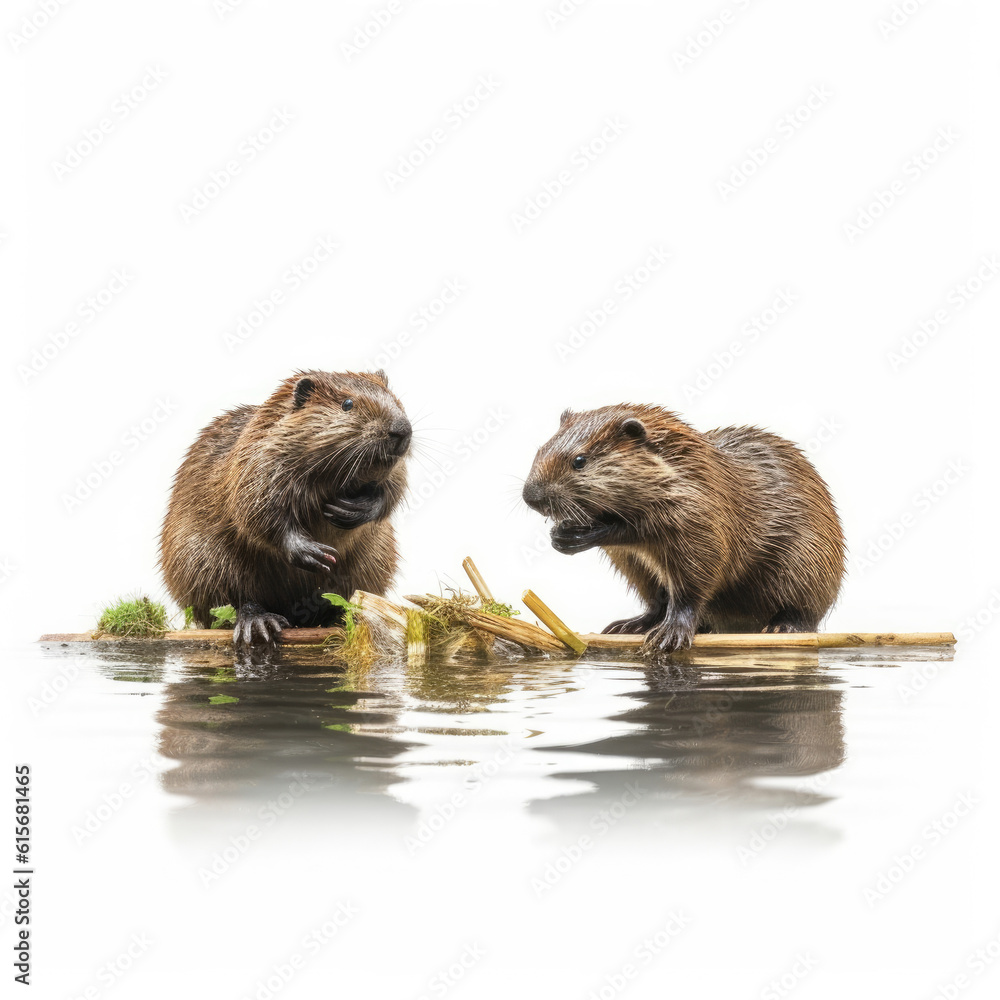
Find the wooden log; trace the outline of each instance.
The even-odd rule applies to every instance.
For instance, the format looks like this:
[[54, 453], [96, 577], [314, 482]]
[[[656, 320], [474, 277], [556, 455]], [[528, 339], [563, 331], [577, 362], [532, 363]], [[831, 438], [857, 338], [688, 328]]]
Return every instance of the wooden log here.
[[[189, 629], [168, 631], [159, 636], [144, 638], [133, 637], [129, 638], [107, 635], [95, 636], [93, 632], [48, 634], [42, 635], [38, 641], [45, 642], [70, 642], [159, 641], [201, 642], [206, 641], [223, 644], [232, 642], [233, 629], [223, 628], [221, 629]], [[332, 636], [340, 639], [344, 639], [344, 630], [338, 626], [330, 628], [287, 628], [282, 631], [281, 642], [290, 645], [307, 645], [320, 644]]]
[[402, 606], [406, 614], [406, 653], [407, 663], [412, 666], [422, 666], [427, 663], [430, 655], [430, 632], [428, 624], [428, 617], [419, 606], [403, 598]]
[[[953, 646], [956, 638], [949, 632], [929, 633], [876, 633], [702, 634], [694, 637], [693, 648], [747, 649], [844, 648], [871, 646]], [[565, 651], [564, 644], [553, 636], [529, 623], [471, 610], [464, 615], [470, 625], [506, 639], [548, 652]], [[188, 629], [171, 631], [149, 639], [128, 639], [107, 635], [95, 638], [93, 632], [43, 634], [38, 641], [66, 643], [70, 642], [161, 641], [231, 643], [232, 629]], [[341, 627], [327, 628], [287, 628], [282, 631], [281, 642], [287, 645], [319, 645], [331, 637], [342, 641], [346, 635]], [[639, 650], [645, 637], [641, 635], [610, 635], [591, 633], [579, 636], [591, 648], [597, 650]], [[404, 608], [397, 609], [405, 617]]]
[[[955, 637], [949, 632], [931, 633], [779, 633], [699, 634], [694, 637], [692, 647], [698, 649], [723, 648], [775, 648], [839, 648], [865, 646], [906, 646], [911, 645], [940, 646], [955, 645]], [[584, 634], [580, 636], [592, 649], [608, 649], [637, 650], [645, 640], [643, 635], [630, 634], [624, 635]]]
[[531, 589], [523, 591], [522, 601], [566, 646], [579, 655], [583, 654], [587, 648], [587, 644], [581, 637], [571, 630], [565, 624]]
[[406, 659], [409, 664], [420, 665], [426, 662], [429, 650], [425, 616], [421, 609], [407, 601], [405, 606], [390, 601], [380, 595], [356, 590], [349, 600], [358, 609], [353, 612], [354, 625], [349, 641], [343, 646], [343, 654], [349, 662], [355, 661], [359, 667], [382, 660]]
[[950, 632], [937, 632], [933, 633], [815, 633], [819, 648], [863, 646], [907, 646], [911, 645], [930, 646], [951, 646], [956, 644], [955, 636]]
[[515, 619], [473, 610], [465, 613], [464, 618], [469, 625], [521, 645], [547, 652], [566, 652], [566, 646], [556, 637], [535, 625]]
[[362, 618], [383, 623], [388, 627], [397, 630], [400, 635], [404, 635], [407, 624], [407, 613], [405, 609], [381, 596], [370, 592], [355, 591], [350, 600], [359, 610], [354, 613], [355, 624]]
[[492, 594], [471, 557], [466, 557], [463, 561], [462, 565], [481, 601], [485, 603], [494, 601]]

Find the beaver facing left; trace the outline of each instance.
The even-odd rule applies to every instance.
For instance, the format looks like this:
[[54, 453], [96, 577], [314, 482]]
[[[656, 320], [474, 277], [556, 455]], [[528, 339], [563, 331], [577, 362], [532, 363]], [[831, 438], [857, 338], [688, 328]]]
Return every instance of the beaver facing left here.
[[239, 645], [276, 640], [283, 626], [324, 626], [336, 624], [342, 613], [320, 595], [330, 591], [348, 598], [356, 589], [385, 594], [399, 562], [390, 515], [402, 499], [406, 485], [405, 459], [413, 431], [398, 398], [390, 391], [384, 373], [334, 373], [307, 370], [285, 380], [264, 404], [243, 406], [222, 414], [200, 433], [177, 472], [161, 537], [161, 566], [169, 592], [181, 607], [192, 607], [196, 623], [207, 628], [212, 607], [230, 604], [238, 611], [233, 640]]

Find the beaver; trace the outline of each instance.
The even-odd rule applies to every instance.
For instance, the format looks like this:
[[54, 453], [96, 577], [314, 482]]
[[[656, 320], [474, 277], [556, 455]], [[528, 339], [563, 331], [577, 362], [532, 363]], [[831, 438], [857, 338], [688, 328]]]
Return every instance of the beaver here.
[[609, 624], [604, 633], [646, 633], [645, 652], [655, 655], [689, 647], [696, 632], [784, 632], [815, 631], [837, 597], [844, 571], [845, 547], [840, 522], [827, 486], [801, 451], [792, 442], [754, 426], [723, 427], [701, 434], [674, 413], [658, 406], [621, 404], [578, 413], [564, 411], [558, 432], [539, 449], [522, 491], [526, 504], [555, 521], [550, 540], [556, 550], [569, 555], [599, 546], [645, 603], [643, 614]]
[[411, 425], [382, 371], [372, 373], [301, 371], [285, 380], [263, 404], [241, 406], [220, 415], [199, 434], [176, 474], [160, 542], [161, 568], [169, 592], [182, 607], [191, 606], [196, 623], [208, 627], [211, 607], [232, 604], [237, 612], [233, 639], [239, 646], [275, 642], [285, 625], [320, 626], [335, 624], [343, 613], [320, 595], [331, 591], [348, 598], [357, 588], [384, 595], [394, 575], [398, 560], [394, 532], [388, 518], [400, 502], [406, 487], [405, 461], [412, 434]]

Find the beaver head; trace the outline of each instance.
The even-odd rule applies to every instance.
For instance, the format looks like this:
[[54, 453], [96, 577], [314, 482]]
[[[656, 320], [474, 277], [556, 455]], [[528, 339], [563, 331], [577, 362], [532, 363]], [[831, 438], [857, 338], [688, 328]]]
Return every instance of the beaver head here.
[[552, 531], [552, 545], [559, 551], [570, 554], [602, 544], [627, 544], [641, 541], [645, 528], [669, 500], [671, 481], [678, 475], [672, 456], [682, 454], [687, 436], [696, 433], [675, 415], [658, 407], [623, 404], [577, 413], [564, 411], [558, 432], [538, 450], [522, 493], [525, 503], [556, 523]]
[[260, 437], [250, 435], [261, 448], [270, 450], [282, 465], [311, 481], [321, 481], [342, 488], [385, 480], [400, 465], [410, 446], [412, 428], [399, 400], [389, 389], [385, 373], [334, 373], [310, 370], [298, 372], [283, 382], [272, 396], [257, 410], [253, 423], [268, 432]]

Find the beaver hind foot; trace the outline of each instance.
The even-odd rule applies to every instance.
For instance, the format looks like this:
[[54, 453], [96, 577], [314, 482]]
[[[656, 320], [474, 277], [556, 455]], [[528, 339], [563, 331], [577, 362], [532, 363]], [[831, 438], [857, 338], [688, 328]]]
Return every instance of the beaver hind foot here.
[[819, 623], [816, 618], [796, 609], [783, 609], [778, 611], [762, 631], [767, 634], [776, 634], [810, 632], [816, 632]]

